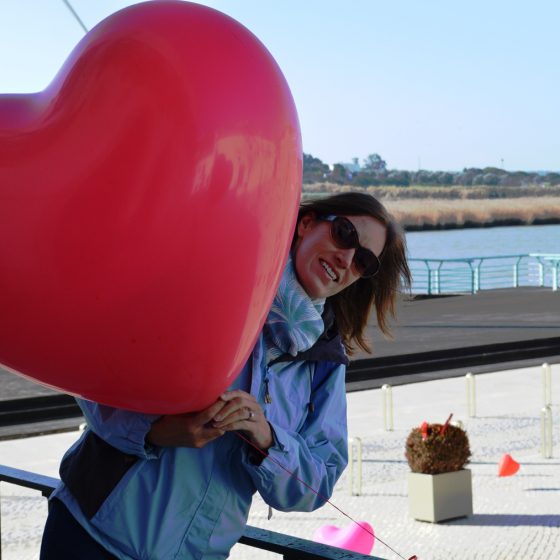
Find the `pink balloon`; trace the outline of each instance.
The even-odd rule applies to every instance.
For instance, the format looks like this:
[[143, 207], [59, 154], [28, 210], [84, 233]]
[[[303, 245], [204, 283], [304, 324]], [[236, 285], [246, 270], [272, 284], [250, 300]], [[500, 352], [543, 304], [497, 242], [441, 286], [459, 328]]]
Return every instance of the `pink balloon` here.
[[498, 476], [501, 477], [511, 476], [517, 473], [521, 465], [513, 459], [510, 454], [504, 454], [501, 459], [498, 466]]
[[137, 4], [110, 16], [84, 36], [47, 89], [36, 94], [0, 95], [0, 363], [15, 372], [71, 394], [121, 408], [154, 413], [179, 413], [207, 407], [229, 386], [249, 356], [272, 301], [287, 258], [301, 194], [302, 150], [298, 118], [289, 88], [273, 57], [254, 35], [227, 15], [197, 4], [172, 0]]
[[375, 542], [374, 531], [372, 527], [368, 522], [362, 521], [358, 521], [358, 523], [354, 523], [344, 528], [339, 528], [333, 525], [324, 525], [317, 529], [313, 535], [312, 540], [320, 543], [345, 549], [364, 554], [370, 554]]

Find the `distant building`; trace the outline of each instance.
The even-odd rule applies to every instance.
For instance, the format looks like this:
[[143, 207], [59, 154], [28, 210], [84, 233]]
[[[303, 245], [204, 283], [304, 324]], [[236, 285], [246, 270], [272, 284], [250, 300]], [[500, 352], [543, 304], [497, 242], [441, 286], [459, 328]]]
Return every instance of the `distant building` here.
[[356, 158], [352, 158], [352, 163], [340, 163], [345, 169], [347, 172], [349, 180], [350, 179], [354, 176], [353, 175], [361, 171], [362, 167], [361, 167], [359, 162], [359, 158], [355, 157]]

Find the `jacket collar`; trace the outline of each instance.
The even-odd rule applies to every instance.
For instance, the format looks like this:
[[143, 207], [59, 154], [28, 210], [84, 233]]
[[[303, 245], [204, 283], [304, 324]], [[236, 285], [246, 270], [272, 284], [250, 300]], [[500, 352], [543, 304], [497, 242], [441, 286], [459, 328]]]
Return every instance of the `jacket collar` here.
[[349, 361], [342, 343], [342, 339], [338, 330], [334, 313], [331, 304], [326, 300], [322, 316], [325, 327], [323, 334], [318, 339], [310, 349], [298, 352], [295, 356], [285, 353], [275, 358], [269, 362], [269, 365], [280, 362], [301, 361], [327, 361], [339, 364], [348, 365]]

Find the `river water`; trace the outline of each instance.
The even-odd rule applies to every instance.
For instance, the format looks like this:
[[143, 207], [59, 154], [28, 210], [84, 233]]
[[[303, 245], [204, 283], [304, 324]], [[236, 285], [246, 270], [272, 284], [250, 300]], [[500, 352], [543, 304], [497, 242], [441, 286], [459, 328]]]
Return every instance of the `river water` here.
[[541, 225], [537, 226], [518, 226], [483, 228], [410, 232], [406, 234], [409, 258], [432, 258], [451, 259], [481, 256], [490, 256], [511, 255], [535, 253], [551, 253], [560, 254], [560, 225]]

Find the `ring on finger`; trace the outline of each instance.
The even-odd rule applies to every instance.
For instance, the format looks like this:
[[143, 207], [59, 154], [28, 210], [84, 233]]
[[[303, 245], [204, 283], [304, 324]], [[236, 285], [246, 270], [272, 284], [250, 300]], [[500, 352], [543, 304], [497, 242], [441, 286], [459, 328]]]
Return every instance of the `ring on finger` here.
[[247, 420], [251, 422], [255, 415], [254, 411], [250, 410], [248, 412], [248, 416]]

